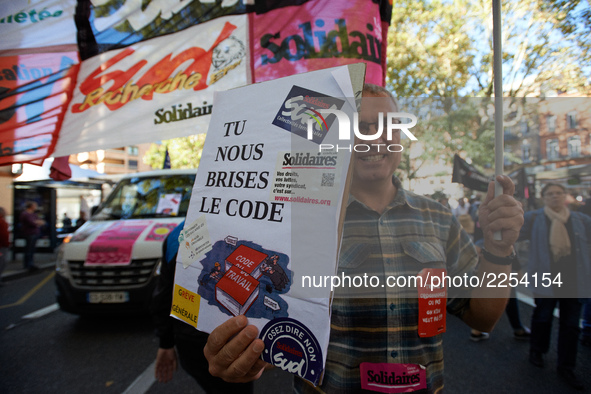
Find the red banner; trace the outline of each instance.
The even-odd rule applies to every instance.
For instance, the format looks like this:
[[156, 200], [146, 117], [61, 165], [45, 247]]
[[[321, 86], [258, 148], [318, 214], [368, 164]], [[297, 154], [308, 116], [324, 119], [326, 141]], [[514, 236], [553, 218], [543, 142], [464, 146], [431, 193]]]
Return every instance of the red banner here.
[[380, 5], [368, 0], [330, 1], [314, 0], [298, 6], [287, 7], [260, 14], [249, 13], [251, 37], [251, 58], [254, 82], [260, 82], [304, 72], [360, 62], [367, 63], [366, 82], [384, 85], [384, 76], [385, 52], [384, 47], [387, 31], [383, 31], [380, 13]]

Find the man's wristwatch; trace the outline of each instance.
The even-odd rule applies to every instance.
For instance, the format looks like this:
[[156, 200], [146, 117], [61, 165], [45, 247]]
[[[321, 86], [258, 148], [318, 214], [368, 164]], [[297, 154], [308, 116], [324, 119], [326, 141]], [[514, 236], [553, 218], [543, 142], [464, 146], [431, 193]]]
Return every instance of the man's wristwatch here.
[[498, 265], [510, 265], [518, 261], [518, 256], [515, 250], [509, 256], [503, 257], [497, 256], [493, 254], [488, 251], [483, 247], [481, 250], [482, 256], [489, 262]]

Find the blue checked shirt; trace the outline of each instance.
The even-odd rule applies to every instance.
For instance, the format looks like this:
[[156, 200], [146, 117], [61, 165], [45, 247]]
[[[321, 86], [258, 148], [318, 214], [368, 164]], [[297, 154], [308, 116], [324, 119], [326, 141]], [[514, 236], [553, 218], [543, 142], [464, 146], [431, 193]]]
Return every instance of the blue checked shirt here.
[[[339, 262], [339, 276], [379, 276], [383, 285], [387, 276], [416, 275], [424, 268], [445, 268], [448, 275], [471, 275], [477, 267], [478, 256], [470, 238], [450, 211], [435, 201], [403, 190], [399, 180], [394, 176], [393, 181], [399, 192], [381, 216], [351, 196], [348, 203]], [[426, 367], [427, 383], [427, 393], [437, 393], [443, 390], [443, 350], [441, 334], [425, 338], [418, 336], [418, 293], [415, 287], [398, 288], [362, 286], [357, 288], [336, 291], [332, 304], [331, 331], [325, 372], [322, 385], [316, 388], [301, 379], [295, 381], [295, 392], [302, 393], [316, 392], [341, 393], [364, 392], [361, 388], [359, 364], [363, 362], [380, 363], [404, 363], [419, 364]], [[460, 317], [468, 307], [469, 298], [447, 298], [447, 312]]]

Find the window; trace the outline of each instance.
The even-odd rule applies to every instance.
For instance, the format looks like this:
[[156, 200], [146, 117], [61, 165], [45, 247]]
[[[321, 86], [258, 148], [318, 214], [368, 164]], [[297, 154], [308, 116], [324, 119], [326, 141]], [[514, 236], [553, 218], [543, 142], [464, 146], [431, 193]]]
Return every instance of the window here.
[[138, 154], [138, 147], [136, 146], [128, 146], [127, 149], [128, 154], [130, 155], [137, 156]]
[[568, 153], [569, 157], [580, 157], [581, 155], [581, 141], [580, 136], [573, 136], [568, 138]]
[[129, 159], [128, 164], [129, 169], [137, 169], [138, 167], [138, 161], [136, 160], [130, 160]]
[[567, 124], [569, 129], [573, 129], [577, 128], [577, 119], [576, 115], [577, 115], [576, 111], [572, 111], [567, 114]]
[[161, 217], [166, 212], [159, 212], [160, 201], [167, 196], [181, 196], [176, 215], [184, 218], [188, 208], [195, 178], [194, 174], [173, 175], [146, 177], [139, 176], [123, 179], [96, 212], [92, 219], [101, 220], [149, 218]]
[[557, 160], [559, 157], [559, 143], [557, 139], [550, 139], [546, 141], [546, 155], [548, 160]]
[[548, 115], [546, 122], [548, 130], [549, 133], [555, 132], [556, 128], [556, 115]]

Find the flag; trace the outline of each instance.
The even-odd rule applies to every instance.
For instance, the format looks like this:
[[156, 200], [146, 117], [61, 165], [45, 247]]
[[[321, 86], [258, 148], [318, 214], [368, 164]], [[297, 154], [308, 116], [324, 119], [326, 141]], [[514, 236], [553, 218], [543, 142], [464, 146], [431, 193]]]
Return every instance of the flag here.
[[452, 178], [452, 182], [461, 184], [470, 189], [485, 192], [487, 191], [490, 179], [481, 173], [474, 167], [461, 158], [456, 154], [454, 157], [454, 162]]
[[167, 148], [166, 150], [165, 157], [163, 167], [163, 169], [171, 169], [171, 163], [170, 156]]
[[50, 168], [50, 178], [57, 181], [69, 180], [72, 176], [72, 171], [69, 164], [69, 156], [63, 156], [55, 158], [54, 159]]
[[[54, 52], [17, 55], [13, 56], [0, 56], [0, 165], [15, 163], [40, 163], [51, 154], [56, 143], [69, 101], [73, 92], [79, 67], [78, 53], [74, 52]], [[67, 154], [57, 156], [67, 156]]]

